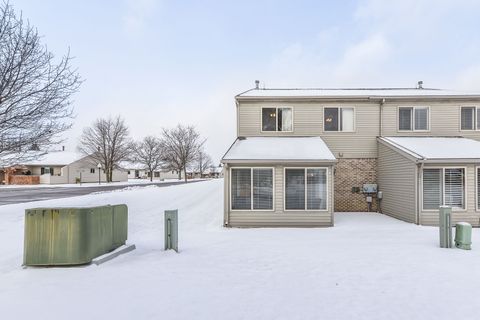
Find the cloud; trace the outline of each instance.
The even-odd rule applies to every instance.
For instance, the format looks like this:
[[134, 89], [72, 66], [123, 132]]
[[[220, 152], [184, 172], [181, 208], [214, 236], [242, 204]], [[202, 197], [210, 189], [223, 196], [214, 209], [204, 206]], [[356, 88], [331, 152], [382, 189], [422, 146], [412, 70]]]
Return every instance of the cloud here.
[[157, 0], [125, 0], [124, 4], [125, 8], [125, 12], [123, 18], [123, 24], [124, 30], [127, 35], [137, 35], [141, 34], [146, 30], [149, 20], [153, 15], [159, 4]]

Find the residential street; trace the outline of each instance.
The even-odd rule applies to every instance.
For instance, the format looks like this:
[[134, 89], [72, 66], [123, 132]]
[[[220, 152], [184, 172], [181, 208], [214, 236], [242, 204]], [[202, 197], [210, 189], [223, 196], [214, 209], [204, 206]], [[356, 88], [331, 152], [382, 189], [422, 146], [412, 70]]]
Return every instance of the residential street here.
[[[14, 204], [19, 203], [44, 200], [65, 198], [79, 196], [104, 191], [109, 191], [133, 187], [144, 187], [154, 185], [161, 187], [165, 187], [177, 184], [184, 184], [183, 179], [182, 181], [162, 182], [143, 183], [124, 185], [113, 185], [109, 186], [104, 184], [99, 186], [98, 185], [94, 185], [86, 187], [40, 187], [36, 188], [32, 187], [26, 188], [18, 187], [20, 188], [8, 188], [0, 189], [0, 205]], [[199, 182], [199, 180], [187, 182], [190, 183]]]

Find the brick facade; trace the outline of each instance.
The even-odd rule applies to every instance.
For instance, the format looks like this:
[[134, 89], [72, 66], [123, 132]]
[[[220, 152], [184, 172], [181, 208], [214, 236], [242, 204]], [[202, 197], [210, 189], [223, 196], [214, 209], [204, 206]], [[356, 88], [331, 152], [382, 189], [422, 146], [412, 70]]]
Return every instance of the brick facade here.
[[[370, 183], [377, 183], [377, 158], [369, 158], [359, 159], [339, 159], [335, 169], [334, 186], [334, 210], [337, 212], [363, 212], [368, 211], [368, 207], [365, 196], [362, 192], [356, 193], [352, 192], [352, 187], [359, 187], [361, 191], [363, 184]], [[376, 211], [377, 209], [375, 196], [373, 198], [372, 207], [371, 211]]]

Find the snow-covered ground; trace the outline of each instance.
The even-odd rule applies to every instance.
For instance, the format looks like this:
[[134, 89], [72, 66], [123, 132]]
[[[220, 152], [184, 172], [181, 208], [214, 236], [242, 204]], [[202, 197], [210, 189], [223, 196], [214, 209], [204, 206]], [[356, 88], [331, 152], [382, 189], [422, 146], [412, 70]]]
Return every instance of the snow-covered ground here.
[[[136, 185], [140, 184], [161, 183], [167, 183], [178, 182], [182, 184], [183, 180], [173, 179], [165, 179], [161, 181], [157, 179], [157, 180], [150, 181], [149, 179], [130, 179], [127, 181], [117, 182], [113, 182], [107, 183], [103, 182], [99, 185], [98, 182], [73, 184], [47, 184], [25, 185], [0, 185], [0, 191], [3, 189], [38, 188], [56, 188], [79, 187], [97, 187], [120, 186], [128, 186], [133, 184]], [[188, 181], [198, 180], [200, 179], [191, 179]]]
[[[341, 213], [336, 215], [335, 227], [314, 229], [222, 229], [222, 179], [162, 188], [153, 187], [63, 199], [0, 207], [0, 319], [279, 319], [451, 319], [478, 319], [480, 312], [480, 258], [479, 249], [480, 230], [474, 229], [473, 251], [438, 248], [438, 228], [416, 226], [374, 213]], [[21, 268], [23, 244], [23, 209], [30, 207], [57, 205], [96, 205], [126, 203], [129, 207], [129, 242], [138, 245], [136, 250], [99, 266], [63, 268]], [[163, 251], [163, 210], [179, 208], [179, 253]]]

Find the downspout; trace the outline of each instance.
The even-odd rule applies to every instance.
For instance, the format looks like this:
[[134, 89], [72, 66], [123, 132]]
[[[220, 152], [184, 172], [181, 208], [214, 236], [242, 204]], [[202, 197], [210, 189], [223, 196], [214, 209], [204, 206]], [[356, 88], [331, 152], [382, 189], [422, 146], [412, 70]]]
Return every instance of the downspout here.
[[424, 166], [424, 162], [419, 162], [421, 163], [417, 163], [417, 175], [416, 194], [416, 209], [415, 222], [418, 226], [420, 223], [420, 213], [422, 206], [421, 208], [420, 194], [422, 179], [422, 174]]
[[385, 103], [385, 98], [383, 98], [380, 102], [379, 107], [380, 107], [379, 124], [379, 136], [382, 137], [383, 137], [383, 107]]

